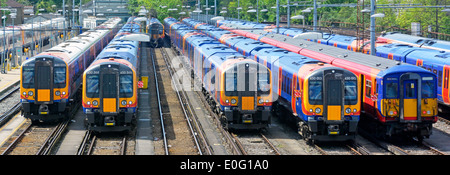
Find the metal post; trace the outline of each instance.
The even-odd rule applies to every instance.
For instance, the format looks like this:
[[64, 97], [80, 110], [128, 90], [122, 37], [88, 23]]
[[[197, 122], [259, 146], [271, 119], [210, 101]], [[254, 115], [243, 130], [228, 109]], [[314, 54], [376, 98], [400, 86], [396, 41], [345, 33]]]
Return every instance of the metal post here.
[[259, 0], [257, 0], [256, 12], [257, 14], [257, 21], [255, 22], [259, 23]]
[[214, 15], [217, 16], [217, 0], [214, 0]]
[[[3, 36], [4, 34], [3, 39], [4, 37], [3, 42], [3, 46], [2, 63], [2, 73], [6, 74], [7, 73], [6, 70], [7, 55], [6, 54], [6, 41], [5, 28], [6, 18], [4, 18], [3, 21]], [[5, 16], [5, 10], [3, 10], [3, 16]]]
[[31, 33], [32, 31], [32, 40], [31, 51], [31, 55], [34, 56], [35, 43], [34, 40], [34, 15], [32, 18], [32, 26], [31, 31], [32, 29]]
[[314, 0], [314, 5], [313, 3], [314, 8], [313, 23], [313, 30], [316, 31], [317, 29], [317, 0]]
[[207, 24], [208, 22], [208, 11], [210, 10], [207, 10], [209, 7], [208, 3], [209, 5], [208, 0], [206, 0], [206, 9], [205, 7], [206, 13], [206, 20], [205, 18]]
[[[66, 34], [66, 25], [65, 20], [66, 22], [65, 11], [65, 0], [63, 0], [63, 5], [62, 3], [63, 9], [63, 16], [64, 20], [63, 27], [63, 34], [64, 36], [63, 37], [65, 42]], [[95, 0], [94, 1], [94, 10], [95, 8]]]
[[276, 31], [277, 35], [279, 32], [279, 24], [280, 20], [279, 22], [280, 18], [279, 20], [280, 16], [279, 18], [280, 15], [279, 10], [280, 7], [279, 0], [276, 0], [276, 6], [277, 4], [276, 13], [276, 25], [277, 31], [276, 29], [277, 33]]
[[41, 23], [42, 25], [41, 19], [42, 21], [42, 15], [39, 21], [40, 24], [39, 25], [40, 31], [39, 29], [40, 33], [39, 38], [40, 38], [39, 45], [39, 53], [43, 52], [42, 51], [42, 27]]
[[15, 47], [14, 32], [15, 28], [14, 27], [14, 21], [15, 17], [12, 17], [12, 23], [13, 27], [12, 36], [12, 47], [13, 45], [12, 50], [12, 57], [11, 59], [12, 67], [16, 67], [18, 65], [14, 64], [16, 63], [15, 55], [17, 54], [15, 54], [16, 50]]
[[290, 19], [291, 21], [290, 16], [290, 0], [287, 0], [287, 28], [290, 28]]
[[375, 46], [375, 40], [376, 42], [375, 33], [375, 17], [373, 17], [371, 16], [375, 14], [376, 7], [375, 6], [375, 0], [371, 0], [371, 7], [370, 28], [370, 45], [371, 50], [370, 51], [371, 55], [376, 55]]
[[[240, 11], [241, 10], [237, 9], [238, 11], [238, 21], [240, 21]], [[240, 7], [240, 1], [238, 0], [238, 9]]]

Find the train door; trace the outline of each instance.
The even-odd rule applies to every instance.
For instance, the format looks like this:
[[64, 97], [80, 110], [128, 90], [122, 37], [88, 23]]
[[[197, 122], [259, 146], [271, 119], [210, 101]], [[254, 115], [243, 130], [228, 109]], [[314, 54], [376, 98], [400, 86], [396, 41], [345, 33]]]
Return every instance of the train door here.
[[99, 68], [101, 69], [100, 74], [100, 97], [100, 103], [101, 111], [105, 114], [117, 113], [119, 108], [119, 89], [118, 91], [119, 83], [119, 69], [117, 65], [113, 65], [107, 64], [109, 65], [103, 65]]
[[450, 67], [448, 65], [444, 65], [443, 67], [444, 71], [442, 77], [443, 77], [441, 81], [442, 81], [442, 96], [443, 100], [445, 103], [449, 103], [449, 85], [450, 71]]
[[339, 70], [325, 70], [324, 73], [324, 85], [325, 89], [324, 98], [324, 107], [323, 116], [326, 117], [327, 121], [334, 120], [340, 120], [343, 115], [344, 95], [344, 85], [343, 72]]
[[53, 66], [52, 68], [53, 63], [52, 59], [46, 58], [37, 58], [35, 64], [35, 79], [37, 83], [35, 84], [36, 102], [38, 104], [50, 104], [53, 98], [52, 88], [53, 82]]
[[[240, 64], [237, 65], [237, 71], [238, 75], [237, 80], [237, 86], [239, 102], [238, 106], [240, 106], [240, 110], [244, 113], [246, 112], [244, 111], [254, 112], [256, 108], [256, 103], [257, 97], [256, 99], [257, 91], [257, 65], [253, 64], [245, 63]], [[243, 118], [243, 122], [247, 119]]]
[[421, 107], [421, 103], [419, 103], [421, 100], [421, 87], [421, 79], [420, 75], [413, 73], [405, 73], [407, 74], [403, 74], [400, 78], [400, 86], [401, 84], [400, 91], [400, 119], [401, 121], [410, 120], [416, 120], [420, 121], [421, 119], [421, 115], [420, 111]]

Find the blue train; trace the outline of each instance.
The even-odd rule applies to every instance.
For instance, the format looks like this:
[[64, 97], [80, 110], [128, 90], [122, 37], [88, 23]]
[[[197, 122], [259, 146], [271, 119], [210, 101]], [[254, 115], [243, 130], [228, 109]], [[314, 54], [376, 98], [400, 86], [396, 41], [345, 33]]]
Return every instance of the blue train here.
[[351, 140], [355, 139], [360, 113], [360, 92], [361, 88], [359, 78], [353, 73], [342, 68], [336, 67], [283, 49], [248, 38], [234, 34], [228, 31], [209, 25], [204, 24], [190, 18], [186, 18], [182, 21], [190, 26], [196, 26], [197, 29], [214, 38], [219, 39], [224, 44], [236, 50], [240, 53], [270, 68], [272, 75], [273, 84], [272, 88], [278, 98], [274, 98], [274, 110], [281, 119], [293, 120], [297, 124], [299, 133], [307, 140], [330, 141], [338, 141]]
[[196, 79], [202, 81], [202, 90], [210, 106], [221, 118], [221, 122], [224, 128], [235, 129], [259, 129], [267, 127], [271, 123], [272, 95], [270, 70], [262, 64], [250, 59], [205, 35], [192, 30], [187, 26], [178, 22], [173, 18], [169, 17], [164, 20], [165, 29], [173, 43], [183, 54], [192, 71], [192, 76]]
[[[220, 28], [227, 30], [236, 34], [279, 47], [318, 60], [349, 70], [361, 77], [362, 95], [362, 110], [366, 114], [361, 117], [360, 123], [379, 136], [382, 137], [400, 134], [415, 137], [422, 139], [431, 135], [432, 123], [437, 122], [437, 107], [438, 102], [436, 93], [438, 81], [436, 75], [415, 66], [405, 64], [395, 61], [384, 59], [380, 59], [374, 56], [366, 55], [326, 46], [312, 42], [294, 38], [281, 34], [273, 33], [272, 26], [257, 24], [249, 22], [242, 22], [220, 21]], [[333, 42], [336, 48], [341, 43]], [[285, 29], [282, 33], [286, 33], [289, 29]], [[328, 45], [332, 43], [329, 40]]]
[[103, 50], [97, 57], [89, 68], [83, 73], [83, 103], [82, 101], [83, 110], [86, 115], [86, 126], [88, 130], [100, 132], [121, 131], [130, 131], [136, 118], [137, 105], [138, 99], [137, 92], [139, 76], [139, 60], [138, 51], [140, 42], [136, 41], [122, 40], [121, 38], [127, 35], [139, 32], [141, 26], [133, 21], [135, 17], [130, 17], [127, 22], [113, 39]]

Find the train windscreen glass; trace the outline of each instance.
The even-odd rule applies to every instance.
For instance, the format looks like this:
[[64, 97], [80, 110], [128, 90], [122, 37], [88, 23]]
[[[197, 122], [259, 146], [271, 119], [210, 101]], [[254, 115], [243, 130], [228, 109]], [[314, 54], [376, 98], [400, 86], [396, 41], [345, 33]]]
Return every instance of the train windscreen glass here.
[[[423, 81], [422, 82], [422, 98], [436, 98], [435, 95], [435, 87], [434, 82], [431, 76], [431, 80]], [[426, 78], [425, 76], [424, 78]]]
[[387, 82], [389, 83], [386, 83], [386, 93], [385, 91], [386, 95], [386, 98], [398, 98], [398, 83], [391, 82]]
[[357, 100], [357, 81], [345, 81], [345, 105], [356, 105], [358, 101]]
[[323, 83], [321, 79], [320, 81], [314, 80], [310, 80], [309, 83], [309, 103], [312, 105], [321, 105], [323, 104], [322, 93], [322, 85]]
[[257, 86], [258, 90], [258, 95], [263, 95], [270, 94], [270, 76], [268, 72], [267, 71], [264, 73], [258, 73], [258, 82]]
[[119, 78], [119, 89], [120, 97], [123, 98], [129, 98], [133, 96], [133, 76], [131, 75], [120, 75]]
[[233, 69], [228, 71], [225, 74], [225, 95], [228, 96], [237, 96], [237, 73]]
[[25, 65], [22, 69], [22, 84], [23, 88], [34, 88], [34, 67], [26, 66]]
[[64, 88], [66, 84], [66, 68], [64, 67], [55, 67], [54, 70], [54, 87], [57, 88]]
[[99, 86], [98, 88], [99, 80], [99, 75], [87, 75], [86, 78], [86, 83], [87, 81], [86, 88], [86, 96], [90, 98], [99, 98]]

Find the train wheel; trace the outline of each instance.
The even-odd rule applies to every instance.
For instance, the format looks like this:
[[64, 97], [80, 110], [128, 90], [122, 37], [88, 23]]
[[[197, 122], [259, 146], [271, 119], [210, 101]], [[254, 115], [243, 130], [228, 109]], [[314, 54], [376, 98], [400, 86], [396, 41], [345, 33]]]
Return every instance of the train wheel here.
[[311, 142], [311, 133], [308, 125], [306, 124], [300, 124], [299, 122], [300, 127], [299, 125], [299, 133], [302, 137], [303, 139], [309, 143]]

